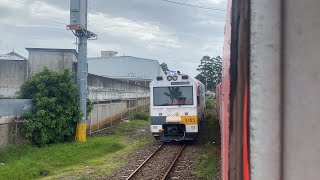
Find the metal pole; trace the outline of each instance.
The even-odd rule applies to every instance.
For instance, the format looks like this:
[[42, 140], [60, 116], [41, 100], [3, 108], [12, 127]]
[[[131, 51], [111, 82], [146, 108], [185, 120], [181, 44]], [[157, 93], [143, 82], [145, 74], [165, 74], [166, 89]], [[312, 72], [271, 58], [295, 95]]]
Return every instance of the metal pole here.
[[144, 111], [148, 110], [147, 109], [147, 105], [146, 94], [144, 91]]
[[83, 114], [82, 118], [78, 121], [77, 130], [77, 141], [84, 142], [86, 141], [86, 116], [87, 106], [86, 108], [87, 100], [87, 91], [86, 93], [87, 85], [87, 37], [83, 35], [84, 36], [77, 37], [79, 38], [78, 51], [77, 75], [77, 81], [79, 94], [80, 108], [80, 109]]
[[112, 105], [112, 100], [110, 98], [110, 105], [109, 103], [110, 108], [110, 112], [111, 122], [111, 126], [112, 128], [112, 123], [113, 119], [112, 116], [113, 116], [112, 112], [112, 108], [111, 103]]
[[78, 38], [78, 51], [77, 74], [77, 82], [79, 94], [80, 109], [83, 115], [79, 120], [77, 125], [76, 132], [76, 140], [82, 142], [86, 142], [86, 119], [87, 113], [86, 115], [87, 107], [86, 109], [87, 103], [87, 46], [87, 39], [90, 38], [97, 37], [97, 35], [87, 30], [87, 7], [88, 3], [87, 0], [70, 0], [70, 25], [67, 26], [67, 29], [72, 31], [74, 35]]
[[123, 110], [122, 97], [121, 95], [121, 122], [122, 120], [122, 116]]
[[137, 101], [138, 93], [138, 87], [134, 88], [136, 89], [135, 94], [135, 100], [136, 98], [135, 102], [136, 108], [135, 107], [136, 112], [135, 110], [136, 114], [138, 111], [138, 99]]
[[99, 102], [98, 100], [97, 107], [97, 126], [98, 126], [97, 130], [101, 129], [100, 128], [99, 125], [100, 127], [99, 122]]
[[129, 99], [129, 119], [131, 115], [131, 100], [130, 102], [131, 96]]

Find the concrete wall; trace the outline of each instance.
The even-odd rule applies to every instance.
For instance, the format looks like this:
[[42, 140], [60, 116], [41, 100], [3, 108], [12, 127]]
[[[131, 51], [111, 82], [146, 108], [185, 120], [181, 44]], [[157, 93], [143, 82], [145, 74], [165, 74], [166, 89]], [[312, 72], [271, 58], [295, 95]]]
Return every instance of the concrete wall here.
[[87, 131], [88, 133], [107, 127], [117, 123], [124, 119], [129, 117], [132, 114], [136, 112], [149, 109], [149, 98], [141, 98], [139, 99], [131, 99], [121, 100], [109, 102], [105, 102], [94, 104], [94, 107], [88, 119], [87, 124]]
[[9, 130], [7, 122], [8, 123], [12, 121], [10, 120], [14, 117], [13, 116], [9, 117], [11, 116], [4, 116], [0, 117], [0, 148], [3, 147], [7, 146], [8, 144], [8, 139], [9, 133], [8, 135]]
[[21, 131], [18, 131], [18, 129], [21, 125], [21, 122], [17, 122], [19, 116], [23, 114], [24, 113], [31, 112], [32, 108], [32, 101], [29, 99], [0, 99], [0, 147], [4, 147], [11, 143], [11, 144], [15, 144], [20, 143], [17, 141], [22, 139], [21, 136]]
[[281, 59], [280, 55], [281, 47], [281, 11], [280, 7], [281, 1], [277, 0], [261, 1], [257, 0], [253, 0], [251, 6], [251, 33], [251, 64], [250, 103], [251, 110], [250, 113], [250, 127], [251, 137], [250, 141], [251, 165], [251, 175], [252, 179], [267, 180], [271, 179], [276, 180], [281, 180], [281, 165], [280, 156], [281, 150], [280, 137], [281, 131], [280, 127], [281, 117], [281, 93], [280, 70]]
[[45, 67], [46, 67], [51, 70], [53, 70], [60, 71], [58, 70], [68, 69], [72, 70], [73, 68], [73, 62], [77, 62], [76, 52], [75, 50], [69, 49], [53, 49], [33, 48], [26, 48], [29, 52], [29, 64], [30, 74], [33, 74], [40, 71]]
[[21, 124], [15, 121], [18, 119], [17, 116], [0, 116], [0, 148], [2, 148], [7, 146], [10, 144], [19, 144], [22, 142], [21, 131], [18, 130], [21, 125]]
[[100, 101], [113, 99], [113, 100], [117, 99], [134, 98], [148, 97], [151, 95], [149, 94], [150, 90], [149, 87], [146, 87], [133, 84], [118, 80], [108, 78], [91, 74], [88, 74], [88, 96], [91, 100], [96, 101]]
[[319, 179], [320, 175], [319, 166], [320, 168], [320, 146], [319, 139], [320, 135], [319, 110], [320, 98], [319, 94], [320, 90], [320, 48], [319, 46], [320, 38], [319, 34], [320, 30], [320, 0], [285, 0], [284, 20], [283, 47], [283, 57], [284, 61], [283, 68], [283, 81], [284, 79], [283, 99], [285, 106], [283, 106], [283, 127], [282, 131], [283, 139], [283, 175], [282, 179], [287, 180], [315, 179]]
[[100, 104], [95, 104], [93, 110], [90, 115], [89, 117], [89, 121], [87, 122], [88, 132], [90, 132], [95, 131], [108, 126], [108, 125], [112, 125], [112, 123], [119, 122], [120, 119], [125, 116], [128, 110], [127, 107], [127, 102], [125, 101], [119, 101], [121, 102], [111, 103], [113, 104], [108, 103]]
[[122, 81], [108, 78], [91, 74], [88, 74], [88, 98], [95, 102], [93, 110], [89, 116], [89, 121], [87, 122], [88, 132], [92, 132], [111, 125], [114, 124], [127, 117], [139, 108], [143, 107], [148, 110], [150, 91], [149, 87], [140, 86]]
[[319, 179], [320, 173], [319, 169], [320, 163], [320, 145], [319, 141], [320, 131], [319, 115], [320, 89], [320, 50], [319, 46], [320, 38], [319, 34], [320, 30], [320, 0], [289, 0], [281, 1], [275, 0], [267, 1], [251, 0], [251, 56], [250, 125], [250, 147], [251, 179], [266, 179], [284, 180]]
[[0, 60], [0, 98], [11, 98], [15, 97], [17, 90], [18, 92], [21, 85], [22, 85], [27, 76], [27, 61], [25, 60]]

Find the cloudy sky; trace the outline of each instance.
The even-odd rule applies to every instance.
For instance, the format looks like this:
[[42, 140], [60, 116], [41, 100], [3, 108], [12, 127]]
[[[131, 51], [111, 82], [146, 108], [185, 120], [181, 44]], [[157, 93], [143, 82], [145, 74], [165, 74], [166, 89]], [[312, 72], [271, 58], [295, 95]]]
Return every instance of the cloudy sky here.
[[[92, 31], [98, 34], [98, 40], [89, 41], [88, 46], [88, 57], [95, 57], [100, 56], [100, 50], [110, 50], [119, 51], [118, 55], [126, 55], [154, 59], [158, 60], [159, 63], [166, 62], [171, 70], [180, 70], [195, 76], [197, 73], [195, 69], [204, 55], [215, 56], [222, 54], [224, 26], [226, 11], [215, 11], [182, 6], [158, 0], [89, 0], [88, 14], [88, 28]], [[75, 48], [75, 38], [71, 32], [64, 29], [69, 22], [69, 0], [0, 0], [0, 32], [2, 36], [0, 39], [0, 54], [7, 53], [13, 49], [20, 54], [27, 56], [26, 47], [55, 48]], [[226, 9], [226, 0], [173, 0], [177, 2], [201, 6]]]

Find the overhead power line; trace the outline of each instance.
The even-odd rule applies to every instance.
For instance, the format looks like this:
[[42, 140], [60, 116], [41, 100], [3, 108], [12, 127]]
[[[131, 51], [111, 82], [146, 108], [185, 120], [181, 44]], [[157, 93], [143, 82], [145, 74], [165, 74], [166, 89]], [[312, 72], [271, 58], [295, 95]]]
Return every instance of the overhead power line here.
[[216, 11], [227, 11], [224, 9], [216, 8], [203, 6], [188, 4], [174, 1], [168, 0], [159, 0], [161, 1], [174, 4], [185, 6], [196, 8], [211, 10]]

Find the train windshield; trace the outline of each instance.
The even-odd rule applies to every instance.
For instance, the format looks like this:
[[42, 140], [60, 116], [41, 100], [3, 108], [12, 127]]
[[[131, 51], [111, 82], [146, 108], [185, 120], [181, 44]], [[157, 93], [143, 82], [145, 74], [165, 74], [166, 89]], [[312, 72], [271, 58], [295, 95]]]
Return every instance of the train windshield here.
[[193, 87], [191, 86], [177, 86], [173, 87], [154, 87], [153, 90], [153, 94], [154, 106], [165, 106], [184, 105], [193, 105]]

